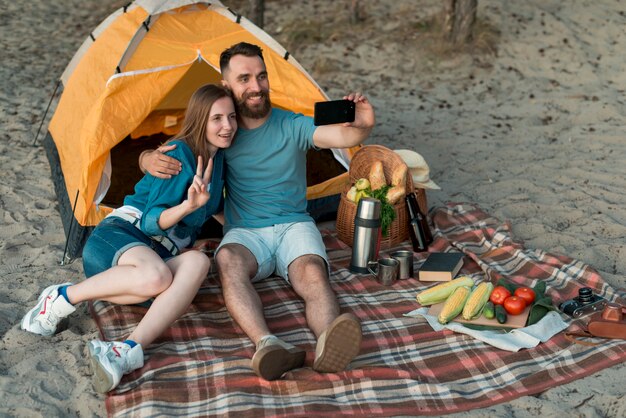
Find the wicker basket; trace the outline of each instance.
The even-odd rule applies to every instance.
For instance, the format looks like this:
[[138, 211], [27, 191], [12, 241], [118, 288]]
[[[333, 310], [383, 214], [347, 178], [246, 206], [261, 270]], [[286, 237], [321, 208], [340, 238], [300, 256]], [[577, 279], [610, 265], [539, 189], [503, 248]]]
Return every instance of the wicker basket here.
[[[393, 171], [398, 165], [406, 165], [400, 156], [386, 147], [378, 145], [369, 145], [361, 147], [354, 155], [351, 161], [349, 170], [350, 184], [361, 178], [368, 178], [372, 163], [378, 160], [382, 162], [385, 179], [391, 179]], [[338, 238], [348, 245], [352, 247], [354, 231], [354, 219], [356, 215], [357, 205], [346, 197], [349, 187], [342, 192], [337, 215], [336, 227]], [[389, 228], [387, 236], [382, 236], [381, 248], [389, 248], [409, 239], [408, 231], [409, 217], [405, 200], [401, 199], [394, 206], [396, 217]], [[423, 213], [427, 213], [427, 202], [425, 189], [414, 189], [411, 175], [407, 172], [406, 191], [416, 191], [418, 203]]]

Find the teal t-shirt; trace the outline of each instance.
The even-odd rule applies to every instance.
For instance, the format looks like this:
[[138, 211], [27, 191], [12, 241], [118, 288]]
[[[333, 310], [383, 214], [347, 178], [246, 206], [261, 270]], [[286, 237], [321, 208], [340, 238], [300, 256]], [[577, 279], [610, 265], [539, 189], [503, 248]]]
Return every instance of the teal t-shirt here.
[[279, 109], [273, 107], [270, 117], [262, 126], [250, 130], [239, 128], [232, 145], [224, 151], [226, 166], [225, 232], [234, 227], [257, 228], [286, 223], [308, 221], [312, 219], [307, 212], [306, 189], [306, 153], [313, 145], [313, 134], [316, 128], [312, 118]]

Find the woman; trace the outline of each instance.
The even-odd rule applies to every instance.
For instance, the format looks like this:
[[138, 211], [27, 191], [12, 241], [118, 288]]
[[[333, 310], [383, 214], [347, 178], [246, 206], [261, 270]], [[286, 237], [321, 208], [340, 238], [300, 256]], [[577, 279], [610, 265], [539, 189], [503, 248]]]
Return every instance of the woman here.
[[[177, 146], [167, 153], [182, 162], [182, 173], [169, 179], [159, 179], [147, 174], [136, 185], [134, 194], [126, 197], [122, 207], [114, 211], [97, 226], [88, 240], [83, 251], [84, 272], [89, 279], [77, 284], [67, 283], [48, 287], [41, 293], [37, 305], [24, 316], [21, 325], [22, 329], [45, 336], [54, 334], [60, 320], [75, 311], [75, 305], [84, 301], [103, 300], [119, 304], [138, 304], [154, 298], [144, 317], [124, 342], [91, 341], [88, 345], [94, 374], [94, 385], [97, 391], [106, 392], [117, 386], [123, 375], [143, 366], [143, 348], [151, 343], [187, 309], [209, 271], [210, 259], [202, 252], [190, 250], [180, 255], [178, 250], [192, 245], [203, 223], [211, 216], [221, 210], [224, 168], [221, 148], [229, 147], [237, 129], [235, 109], [231, 96], [224, 88], [213, 85], [205, 85], [197, 90], [190, 100], [181, 132], [169, 141], [169, 145]], [[203, 161], [209, 162], [203, 171]]]

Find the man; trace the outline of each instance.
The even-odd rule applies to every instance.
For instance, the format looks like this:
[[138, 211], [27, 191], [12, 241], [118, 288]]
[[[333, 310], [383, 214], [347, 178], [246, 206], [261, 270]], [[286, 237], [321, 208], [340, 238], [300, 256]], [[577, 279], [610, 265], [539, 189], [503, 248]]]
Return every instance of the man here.
[[[356, 112], [355, 121], [351, 123], [314, 127], [312, 118], [271, 107], [268, 77], [261, 49], [255, 45], [240, 43], [225, 50], [220, 57], [223, 85], [232, 91], [237, 107], [239, 130], [231, 147], [224, 152], [227, 166], [224, 237], [216, 253], [216, 258], [226, 306], [231, 315], [257, 347], [251, 365], [257, 375], [267, 380], [277, 379], [287, 371], [303, 366], [306, 352], [271, 334], [263, 313], [263, 305], [252, 283], [275, 274], [284, 278], [304, 301], [307, 323], [318, 339], [313, 369], [320, 372], [338, 372], [344, 370], [360, 350], [361, 326], [354, 315], [348, 313], [341, 315], [336, 297], [329, 283], [329, 266], [322, 238], [312, 219], [306, 211], [306, 151], [310, 148], [348, 148], [358, 145], [368, 137], [375, 122], [374, 111], [367, 99], [359, 93], [353, 93], [343, 98], [355, 102]], [[162, 154], [153, 152], [144, 156], [142, 167], [156, 175], [176, 174], [177, 163], [167, 160]]]

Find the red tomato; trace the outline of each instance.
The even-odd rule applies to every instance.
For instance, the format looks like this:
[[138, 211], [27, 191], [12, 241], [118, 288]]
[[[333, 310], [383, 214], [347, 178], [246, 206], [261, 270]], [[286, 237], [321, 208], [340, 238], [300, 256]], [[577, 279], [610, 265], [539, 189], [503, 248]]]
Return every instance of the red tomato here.
[[531, 288], [525, 287], [520, 287], [515, 290], [514, 295], [521, 298], [525, 301], [527, 306], [531, 305], [534, 301], [536, 297], [535, 293]]
[[493, 290], [490, 296], [490, 301], [494, 303], [494, 305], [502, 305], [507, 297], [511, 296], [510, 292], [506, 287], [502, 286], [496, 286]]
[[510, 296], [505, 299], [503, 305], [508, 314], [513, 315], [519, 315], [525, 310], [526, 306], [525, 300], [517, 296]]

